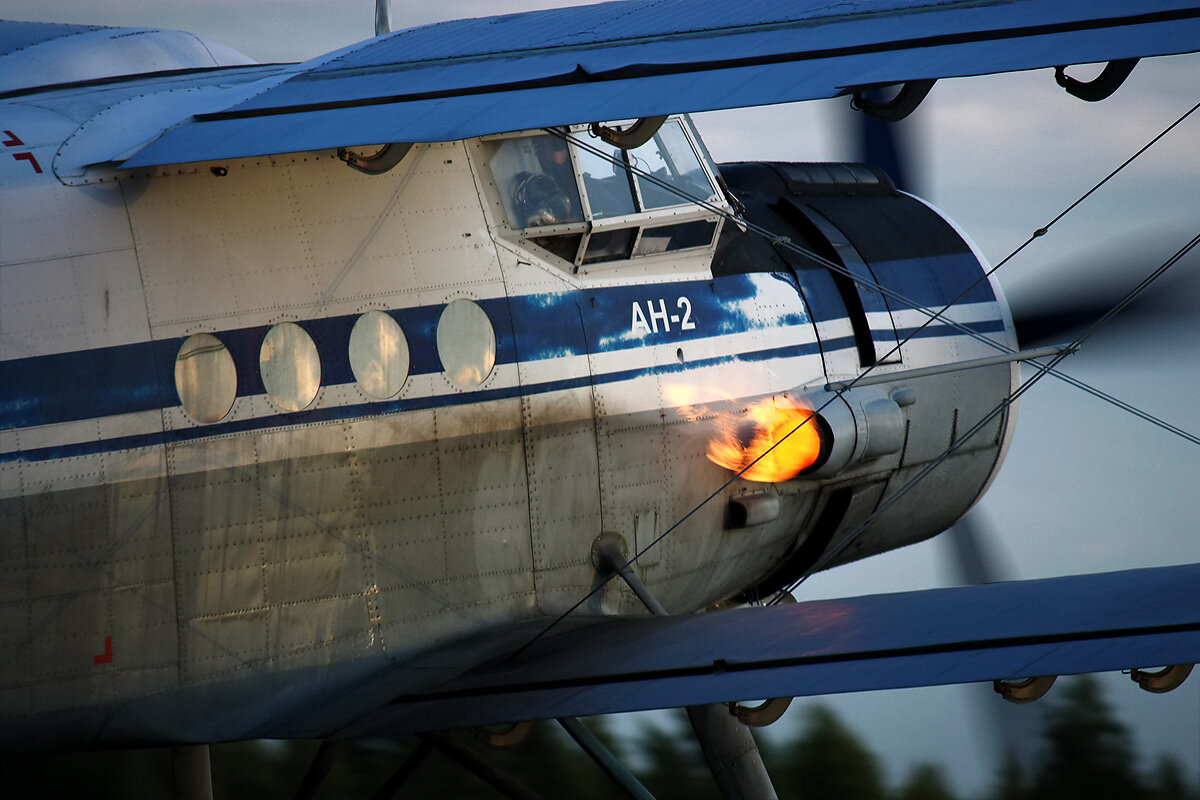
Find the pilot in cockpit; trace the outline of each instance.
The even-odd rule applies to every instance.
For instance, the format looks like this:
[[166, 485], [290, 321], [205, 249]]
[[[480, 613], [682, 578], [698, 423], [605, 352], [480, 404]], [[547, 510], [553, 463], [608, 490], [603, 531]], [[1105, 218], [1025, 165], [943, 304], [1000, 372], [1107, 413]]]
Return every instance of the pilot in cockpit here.
[[537, 170], [522, 170], [513, 176], [509, 192], [519, 227], [538, 227], [582, 220], [573, 170], [565, 141], [555, 136], [542, 135], [530, 138], [537, 164]]

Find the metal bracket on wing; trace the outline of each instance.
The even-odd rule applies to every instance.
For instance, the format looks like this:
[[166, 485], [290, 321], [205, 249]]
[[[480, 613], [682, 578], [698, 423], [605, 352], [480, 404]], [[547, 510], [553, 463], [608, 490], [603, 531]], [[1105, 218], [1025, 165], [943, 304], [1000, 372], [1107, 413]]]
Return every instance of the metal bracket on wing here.
[[1008, 701], [1021, 704], [1034, 702], [1044, 696], [1054, 684], [1057, 676], [1050, 675], [1033, 677], [1018, 681], [998, 680], [993, 681], [993, 689]]
[[1087, 102], [1096, 102], [1104, 100], [1113, 94], [1130, 74], [1138, 63], [1138, 58], [1109, 61], [1098, 76], [1086, 83], [1065, 74], [1066, 66], [1055, 67], [1055, 81], [1071, 95]]
[[1195, 664], [1176, 664], [1154, 671], [1134, 669], [1130, 672], [1131, 678], [1144, 690], [1155, 693], [1163, 693], [1171, 691], [1181, 685], [1191, 673]]
[[936, 78], [906, 81], [891, 100], [884, 102], [873, 100], [866, 96], [868, 92], [881, 87], [861, 87], [853, 89], [851, 107], [864, 113], [873, 118], [887, 122], [896, 122], [905, 118], [915, 110], [928, 94], [936, 82]]
[[591, 133], [605, 142], [623, 150], [630, 150], [639, 147], [649, 141], [657, 132], [668, 116], [659, 116], [643, 117], [630, 125], [623, 128], [605, 126], [597, 122], [591, 124], [590, 129]]
[[[781, 696], [767, 699], [756, 705], [750, 706], [737, 702], [728, 703], [730, 713], [746, 726], [753, 727], [766, 727], [779, 720], [788, 709], [794, 698], [789, 696]], [[780, 603], [796, 604], [795, 598], [790, 592], [780, 592], [778, 597]]]
[[747, 706], [741, 703], [728, 703], [731, 714], [744, 724], [751, 727], [766, 727], [779, 720], [791, 705], [793, 697], [784, 696], [768, 699], [757, 705]]
[[361, 155], [345, 147], [338, 148], [337, 156], [351, 168], [369, 175], [380, 175], [390, 170], [400, 163], [414, 145], [411, 143], [390, 143], [384, 145], [371, 155]]
[[536, 724], [536, 721], [523, 721], [503, 725], [475, 727], [471, 729], [476, 738], [492, 747], [498, 748], [507, 748], [521, 743], [527, 738]]

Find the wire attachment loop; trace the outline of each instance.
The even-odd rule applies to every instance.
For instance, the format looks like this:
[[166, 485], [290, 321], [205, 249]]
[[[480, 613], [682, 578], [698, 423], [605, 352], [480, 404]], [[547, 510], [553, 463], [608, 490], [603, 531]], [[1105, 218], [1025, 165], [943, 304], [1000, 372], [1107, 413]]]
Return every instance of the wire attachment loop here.
[[1099, 102], [1109, 97], [1120, 87], [1136, 66], [1140, 59], [1133, 58], [1109, 61], [1098, 76], [1086, 83], [1065, 74], [1066, 65], [1055, 67], [1055, 81], [1071, 95], [1087, 102]]

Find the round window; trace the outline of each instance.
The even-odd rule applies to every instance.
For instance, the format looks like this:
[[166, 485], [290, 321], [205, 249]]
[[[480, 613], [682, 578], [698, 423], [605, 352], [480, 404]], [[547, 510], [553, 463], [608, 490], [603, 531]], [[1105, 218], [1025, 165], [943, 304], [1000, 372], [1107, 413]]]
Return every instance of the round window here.
[[259, 361], [262, 380], [269, 398], [276, 406], [285, 411], [299, 411], [310, 405], [314, 399], [320, 385], [321, 367], [316, 347], [311, 338], [301, 327], [293, 323], [280, 323], [269, 330], [261, 346]]
[[436, 338], [438, 354], [447, 376], [455, 383], [466, 388], [477, 386], [485, 381], [491, 372], [496, 360], [496, 341], [493, 327], [487, 315], [479, 305], [468, 299], [456, 299], [446, 306], [437, 323]]
[[396, 395], [404, 385], [409, 373], [410, 357], [408, 342], [399, 324], [389, 314], [376, 310], [363, 314], [356, 322], [351, 332], [349, 342], [349, 359], [353, 373], [361, 390], [371, 398], [385, 399]]
[[202, 423], [212, 423], [220, 420], [229, 412], [236, 397], [237, 377], [233, 359], [225, 346], [216, 336], [201, 332], [186, 339], [177, 354], [174, 371], [175, 386], [184, 409], [195, 420]]

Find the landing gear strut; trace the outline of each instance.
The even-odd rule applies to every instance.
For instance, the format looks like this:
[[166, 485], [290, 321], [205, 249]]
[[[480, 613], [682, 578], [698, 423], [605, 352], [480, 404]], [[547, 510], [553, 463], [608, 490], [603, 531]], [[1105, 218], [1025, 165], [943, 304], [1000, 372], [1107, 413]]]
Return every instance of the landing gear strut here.
[[[725, 704], [687, 707], [686, 711], [724, 800], [777, 800], [777, 796], [750, 730], [734, 716]], [[657, 600], [632, 569], [625, 554], [623, 540], [615, 534], [602, 534], [592, 545], [593, 562], [599, 572], [620, 576], [653, 615], [668, 615], [667, 610]]]
[[210, 761], [210, 753], [208, 744], [177, 746], [171, 747], [175, 800], [213, 800], [213, 792]]

